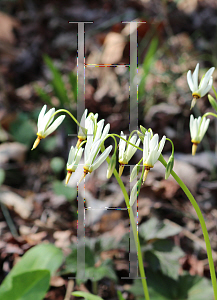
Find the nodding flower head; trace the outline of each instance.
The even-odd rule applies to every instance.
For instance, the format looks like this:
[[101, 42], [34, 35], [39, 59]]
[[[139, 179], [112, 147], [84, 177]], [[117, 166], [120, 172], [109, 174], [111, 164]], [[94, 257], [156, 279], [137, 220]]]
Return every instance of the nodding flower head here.
[[192, 147], [192, 155], [195, 155], [197, 149], [197, 145], [200, 143], [204, 136], [207, 130], [209, 125], [210, 119], [202, 118], [201, 117], [195, 118], [194, 118], [192, 114], [190, 117], [190, 125], [189, 123], [190, 128], [191, 140], [193, 144]]
[[104, 140], [108, 133], [110, 127], [110, 123], [106, 125], [103, 131], [102, 130], [103, 125], [104, 123], [104, 119], [102, 123], [98, 122], [99, 126], [95, 135], [94, 137], [94, 126], [93, 122], [90, 123], [90, 127], [88, 128], [87, 137], [87, 141], [85, 146], [84, 157], [85, 162], [84, 165], [84, 173], [82, 177], [79, 182], [86, 176], [86, 174], [90, 173], [98, 168], [105, 160], [108, 156], [112, 149], [111, 145], [105, 149], [101, 155], [97, 158], [97, 156], [100, 150]]
[[158, 140], [159, 142], [159, 138], [158, 134], [155, 134], [152, 138], [150, 132], [146, 132], [145, 134], [143, 146], [143, 165], [145, 166], [145, 170], [143, 179], [143, 183], [146, 179], [150, 168], [153, 168], [154, 165], [157, 161], [162, 151], [165, 144], [166, 138], [166, 136], [163, 136], [159, 144]]
[[191, 109], [193, 108], [196, 103], [196, 100], [202, 97], [206, 94], [208, 93], [212, 86], [213, 82], [213, 80], [212, 75], [215, 69], [214, 67], [210, 68], [202, 78], [198, 87], [198, 78], [199, 68], [199, 64], [198, 62], [192, 76], [190, 69], [187, 74], [187, 81], [190, 89], [192, 93], [193, 99], [191, 105]]
[[[65, 117], [65, 115], [60, 116], [53, 122], [54, 116], [52, 118], [52, 116], [55, 112], [55, 108], [52, 108], [46, 113], [45, 114], [47, 105], [44, 105], [40, 112], [37, 125], [38, 127], [37, 138], [33, 145], [32, 150], [36, 148], [38, 145], [41, 139], [46, 137], [56, 130], [57, 128], [62, 122]], [[50, 125], [52, 122], [54, 123], [51, 125]]]
[[71, 147], [68, 158], [67, 166], [67, 170], [66, 185], [67, 185], [71, 176], [72, 172], [75, 172], [79, 163], [84, 149], [83, 148], [79, 148], [71, 146]]
[[[119, 165], [120, 163], [119, 170], [119, 176], [121, 176], [123, 172], [124, 168], [124, 165], [127, 164], [135, 153], [137, 149], [137, 148], [133, 146], [134, 145], [137, 146], [138, 147], [140, 143], [140, 139], [138, 138], [137, 142], [136, 139], [137, 139], [136, 135], [133, 136], [128, 139], [128, 140], [132, 145], [128, 144], [124, 141], [124, 140], [120, 139], [119, 146]], [[126, 139], [126, 134], [125, 136], [121, 130], [121, 138], [122, 136], [125, 140]], [[126, 143], [127, 145], [127, 147], [126, 148]]]

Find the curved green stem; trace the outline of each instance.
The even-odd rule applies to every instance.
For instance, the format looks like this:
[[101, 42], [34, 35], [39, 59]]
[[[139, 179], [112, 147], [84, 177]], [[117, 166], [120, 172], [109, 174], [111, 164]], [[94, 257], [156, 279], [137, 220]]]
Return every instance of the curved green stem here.
[[[124, 196], [125, 202], [128, 209], [128, 212], [133, 230], [134, 239], [137, 246], [138, 254], [138, 262], [139, 266], [140, 274], [142, 278], [142, 284], [145, 297], [146, 300], [150, 300], [147, 284], [146, 279], [143, 263], [143, 261], [141, 249], [139, 239], [137, 233], [137, 229], [136, 227], [134, 215], [132, 209], [129, 205], [129, 199], [128, 194], [122, 181], [118, 174], [118, 173], [115, 168], [114, 173], [114, 175], [121, 189]], [[108, 165], [110, 161], [109, 156], [106, 160], [108, 163]], [[106, 147], [102, 146], [103, 149], [102, 149], [104, 152], [105, 148]]]
[[126, 143], [131, 145], [138, 149], [138, 150], [143, 151], [143, 149], [139, 147], [134, 144], [131, 143], [127, 140], [117, 134], [112, 134], [112, 135], [117, 137], [121, 139], [126, 142]]
[[[204, 238], [206, 245], [208, 259], [209, 263], [211, 278], [213, 288], [214, 292], [214, 299], [217, 300], [217, 286], [215, 269], [212, 255], [212, 251], [210, 243], [209, 237], [204, 218], [198, 205], [196, 201], [189, 190], [186, 186], [174, 171], [171, 171], [171, 174], [180, 186], [190, 201], [194, 208], [196, 212], [202, 228]], [[160, 155], [159, 160], [166, 168], [167, 164], [162, 155]]]
[[49, 124], [50, 120], [57, 114], [61, 112], [63, 112], [67, 113], [82, 130], [84, 133], [84, 134], [86, 133], [86, 129], [80, 125], [80, 124], [77, 120], [68, 110], [64, 109], [60, 109], [56, 111], [55, 111], [50, 118], [47, 124]]
[[171, 143], [172, 149], [172, 155], [174, 155], [174, 145], [171, 139], [167, 138], [165, 139], [167, 140]]
[[210, 115], [216, 117], [217, 119], [217, 114], [210, 112], [205, 113], [202, 117], [201, 122], [202, 124], [202, 119]]
[[137, 234], [137, 230], [135, 222], [135, 220], [132, 208], [133, 207], [129, 206], [129, 198], [127, 192], [123, 183], [116, 170], [114, 170], [114, 174], [119, 185], [121, 189], [124, 196], [125, 202], [127, 207], [133, 231], [134, 239], [138, 247], [138, 261], [139, 267], [142, 283], [144, 294], [146, 300], [150, 300], [146, 278], [143, 263], [142, 253], [141, 250], [139, 238]]

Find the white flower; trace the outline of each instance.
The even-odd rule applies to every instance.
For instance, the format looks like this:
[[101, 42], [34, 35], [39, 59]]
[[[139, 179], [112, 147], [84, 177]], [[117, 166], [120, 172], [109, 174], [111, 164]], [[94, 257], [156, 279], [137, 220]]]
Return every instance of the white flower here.
[[[135, 153], [137, 149], [138, 148], [131, 146], [133, 145], [128, 144], [123, 140], [121, 139], [120, 138], [119, 147], [119, 161], [120, 165], [119, 170], [119, 177], [123, 173], [124, 165], [127, 164]], [[140, 139], [138, 138], [137, 142], [136, 140], [137, 138], [134, 134], [128, 141], [132, 144], [137, 146], [138, 147], [140, 143]], [[125, 136], [121, 130], [121, 138], [122, 136], [125, 140], [126, 139], [126, 134]], [[125, 146], [126, 148], [126, 150], [125, 151]], [[127, 145], [127, 148], [126, 145], [126, 143]]]
[[[204, 136], [208, 128], [210, 121], [210, 119], [206, 119], [206, 118], [201, 119], [201, 117], [195, 118], [194, 118], [192, 114], [190, 117], [190, 128], [191, 140], [193, 144], [192, 149], [192, 155], [195, 155], [197, 147], [198, 144], [200, 143]], [[202, 119], [202, 123], [201, 121]]]
[[75, 172], [79, 163], [84, 149], [83, 148], [79, 148], [79, 149], [75, 147], [75, 149], [72, 145], [71, 147], [68, 158], [67, 167], [67, 171], [66, 184], [68, 184], [68, 182], [71, 176], [72, 172]]
[[112, 149], [112, 146], [107, 147], [103, 153], [97, 158], [97, 156], [100, 150], [100, 146], [103, 141], [105, 136], [107, 135], [107, 131], [109, 130], [110, 125], [105, 127], [101, 136], [98, 140], [94, 139], [93, 132], [94, 128], [93, 127], [93, 122], [92, 124], [88, 129], [87, 138], [87, 142], [85, 146], [84, 159], [85, 160], [84, 167], [84, 174], [82, 178], [81, 178], [79, 182], [85, 177], [87, 173], [90, 173], [98, 168], [105, 160], [108, 156]]
[[207, 93], [208, 93], [212, 86], [213, 82], [213, 80], [212, 75], [215, 69], [214, 67], [210, 68], [202, 78], [198, 87], [198, 79], [199, 67], [199, 63], [198, 63], [192, 75], [190, 70], [188, 71], [187, 76], [187, 80], [189, 87], [192, 92], [193, 99], [191, 105], [191, 109], [195, 104], [197, 99], [202, 97]]
[[163, 136], [163, 137], [160, 142], [158, 144], [159, 138], [158, 134], [155, 134], [152, 138], [150, 132], [146, 132], [145, 135], [143, 145], [143, 165], [145, 166], [145, 170], [143, 179], [143, 183], [146, 179], [149, 171], [151, 167], [152, 169], [154, 165], [157, 161], [162, 151], [166, 140], [166, 136]]
[[77, 148], [78, 148], [81, 142], [85, 140], [86, 140], [87, 136], [87, 131], [89, 127], [91, 122], [92, 122], [96, 123], [98, 116], [98, 114], [96, 114], [90, 113], [87, 117], [87, 113], [88, 111], [86, 108], [82, 116], [80, 123], [81, 126], [79, 126], [78, 137]]
[[56, 130], [57, 128], [62, 122], [65, 117], [65, 115], [59, 116], [53, 123], [49, 128], [49, 126], [52, 122], [54, 118], [53, 116], [51, 119], [51, 117], [55, 112], [55, 108], [50, 109], [46, 114], [45, 112], [47, 107], [48, 106], [44, 105], [40, 112], [38, 119], [38, 124], [37, 122], [38, 129], [37, 136], [38, 136], [32, 148], [32, 150], [36, 148], [38, 145], [41, 139], [46, 137]]

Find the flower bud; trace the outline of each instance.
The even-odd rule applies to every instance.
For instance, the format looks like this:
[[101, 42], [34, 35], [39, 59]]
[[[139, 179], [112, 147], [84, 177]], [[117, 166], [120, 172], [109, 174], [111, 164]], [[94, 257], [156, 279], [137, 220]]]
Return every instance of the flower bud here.
[[216, 112], [217, 112], [217, 103], [215, 99], [209, 94], [208, 97], [210, 103]]
[[140, 165], [136, 164], [133, 169], [130, 176], [130, 182], [131, 182], [136, 178], [138, 174], [140, 169]]
[[165, 177], [166, 181], [170, 175], [173, 168], [174, 162], [174, 155], [172, 154], [169, 159], [166, 167]]
[[139, 194], [141, 187], [142, 182], [142, 178], [140, 178], [133, 187], [131, 191], [130, 200], [130, 206], [133, 206], [134, 203], [137, 198], [137, 197]]
[[116, 164], [116, 153], [114, 153], [111, 158], [110, 162], [108, 166], [107, 175], [108, 180], [112, 175], [114, 171]]

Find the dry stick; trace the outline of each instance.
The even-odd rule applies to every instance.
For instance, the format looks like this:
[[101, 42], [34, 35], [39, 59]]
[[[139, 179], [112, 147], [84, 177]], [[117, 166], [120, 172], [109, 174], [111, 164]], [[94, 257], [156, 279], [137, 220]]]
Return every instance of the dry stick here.
[[69, 280], [68, 283], [66, 293], [64, 300], [70, 300], [71, 296], [74, 286], [74, 280]]

